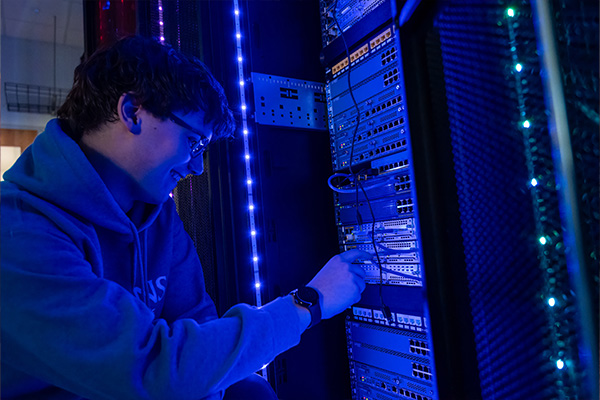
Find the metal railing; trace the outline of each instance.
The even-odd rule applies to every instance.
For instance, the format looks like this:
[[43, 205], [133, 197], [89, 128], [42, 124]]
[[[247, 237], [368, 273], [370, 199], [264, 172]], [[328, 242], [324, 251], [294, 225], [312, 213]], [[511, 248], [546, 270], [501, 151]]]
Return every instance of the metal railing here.
[[50, 114], [54, 115], [58, 109], [64, 102], [70, 89], [62, 89], [43, 86], [9, 82], [4, 83], [6, 102], [8, 111], [46, 114]]

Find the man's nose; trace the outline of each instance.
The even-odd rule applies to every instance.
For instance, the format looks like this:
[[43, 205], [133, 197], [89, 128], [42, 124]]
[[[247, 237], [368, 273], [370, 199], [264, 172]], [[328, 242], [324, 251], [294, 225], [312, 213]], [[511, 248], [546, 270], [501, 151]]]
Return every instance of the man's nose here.
[[192, 174], [196, 175], [200, 175], [203, 173], [204, 169], [204, 154], [202, 154], [192, 159], [191, 158], [188, 164], [188, 168]]

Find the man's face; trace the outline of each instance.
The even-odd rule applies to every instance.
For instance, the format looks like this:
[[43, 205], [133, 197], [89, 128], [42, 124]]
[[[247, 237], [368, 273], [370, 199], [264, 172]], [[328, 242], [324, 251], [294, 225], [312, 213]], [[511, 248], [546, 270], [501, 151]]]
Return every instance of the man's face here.
[[[204, 122], [204, 113], [200, 111], [186, 114], [179, 112], [173, 112], [174, 120], [184, 124], [179, 124], [168, 118], [162, 121], [148, 113], [141, 118], [141, 131], [139, 135], [139, 145], [136, 151], [135, 160], [129, 172], [142, 188], [141, 200], [155, 205], [164, 202], [180, 180], [190, 174], [200, 175], [203, 171], [203, 158], [202, 153], [193, 158], [190, 151], [194, 145], [202, 140], [201, 134], [209, 141], [212, 137], [212, 126], [207, 126]], [[181, 126], [186, 124], [194, 130]]]

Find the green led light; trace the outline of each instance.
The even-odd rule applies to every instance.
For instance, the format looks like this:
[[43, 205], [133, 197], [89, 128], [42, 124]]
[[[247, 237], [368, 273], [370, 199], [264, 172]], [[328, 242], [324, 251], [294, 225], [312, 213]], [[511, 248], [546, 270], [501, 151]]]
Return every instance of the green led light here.
[[523, 67], [522, 64], [519, 63], [515, 65], [515, 69], [517, 72], [521, 72]]
[[530, 181], [531, 186], [534, 187], [538, 185], [538, 181], [534, 178]]
[[542, 236], [542, 237], [539, 238], [539, 242], [543, 245], [545, 245], [547, 242], [546, 238]]
[[506, 11], [507, 15], [510, 17], [514, 17], [515, 15], [515, 10], [512, 8], [508, 8]]
[[564, 361], [563, 361], [559, 359], [559, 360], [556, 361], [556, 365], [558, 369], [563, 369], [565, 365]]
[[552, 297], [548, 299], [548, 303], [550, 307], [554, 307], [556, 305], [556, 301], [555, 298]]
[[529, 120], [525, 120], [522, 125], [523, 125], [524, 128], [530, 128], [531, 124]]

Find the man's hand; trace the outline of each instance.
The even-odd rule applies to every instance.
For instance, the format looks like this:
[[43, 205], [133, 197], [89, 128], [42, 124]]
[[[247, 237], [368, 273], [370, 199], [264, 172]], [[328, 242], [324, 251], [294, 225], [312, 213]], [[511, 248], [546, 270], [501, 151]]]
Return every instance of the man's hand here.
[[307, 285], [319, 291], [321, 295], [321, 303], [322, 319], [327, 319], [341, 312], [351, 305], [359, 301], [362, 293], [365, 288], [365, 271], [358, 265], [351, 264], [356, 258], [371, 259], [372, 257], [369, 253], [355, 249], [342, 253], [331, 258], [328, 262]]

